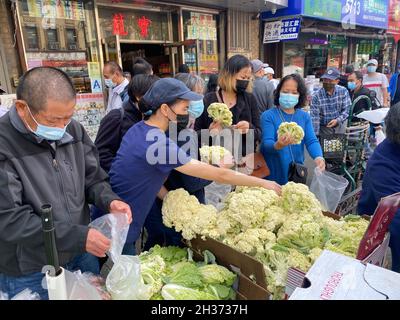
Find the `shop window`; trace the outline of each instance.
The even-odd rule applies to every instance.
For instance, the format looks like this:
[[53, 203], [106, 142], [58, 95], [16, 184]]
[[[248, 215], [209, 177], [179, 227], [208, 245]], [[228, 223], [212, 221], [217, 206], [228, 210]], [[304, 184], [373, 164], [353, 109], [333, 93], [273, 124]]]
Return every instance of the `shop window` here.
[[203, 78], [207, 79], [209, 75], [218, 73], [219, 63], [218, 34], [217, 24], [218, 26], [218, 19], [217, 15], [188, 11], [183, 11], [183, 19], [184, 39], [186, 43], [184, 47], [185, 58], [185, 62], [189, 67], [192, 72], [198, 72]]

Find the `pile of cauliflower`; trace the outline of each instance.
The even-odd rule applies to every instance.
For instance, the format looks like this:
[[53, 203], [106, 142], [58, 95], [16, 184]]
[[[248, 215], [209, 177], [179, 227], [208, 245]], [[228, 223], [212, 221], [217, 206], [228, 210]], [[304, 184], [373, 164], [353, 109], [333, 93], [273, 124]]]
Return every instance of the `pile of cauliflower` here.
[[305, 134], [303, 129], [295, 122], [283, 122], [280, 126], [278, 130], [278, 138], [282, 137], [280, 136], [288, 135], [294, 140], [294, 144], [300, 144], [301, 142], [304, 138]]
[[239, 187], [225, 198], [223, 209], [218, 212], [214, 206], [200, 204], [198, 200], [183, 189], [169, 192], [164, 201], [162, 210], [164, 224], [168, 227], [174, 227], [187, 241], [199, 236], [204, 237], [210, 237], [253, 257], [263, 263], [269, 291], [273, 294], [274, 299], [284, 299], [284, 291], [286, 284], [288, 268], [293, 267], [306, 273], [325, 248], [351, 257], [356, 257], [359, 244], [368, 226], [369, 222], [359, 216], [348, 216], [338, 221], [323, 215], [321, 205], [315, 196], [305, 185], [290, 182], [282, 188], [282, 195], [278, 196], [275, 192], [261, 188], [249, 187]]
[[207, 110], [209, 117], [213, 119], [213, 121], [218, 122], [220, 122], [223, 127], [228, 127], [232, 125], [233, 121], [233, 115], [226, 104], [220, 103], [212, 103], [208, 108]]

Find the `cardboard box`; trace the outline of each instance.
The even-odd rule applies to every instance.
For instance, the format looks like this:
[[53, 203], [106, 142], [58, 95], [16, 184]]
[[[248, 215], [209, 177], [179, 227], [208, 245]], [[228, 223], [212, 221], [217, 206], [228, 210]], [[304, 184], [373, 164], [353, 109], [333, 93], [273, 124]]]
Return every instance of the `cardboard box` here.
[[392, 299], [396, 300], [400, 299], [400, 274], [376, 266], [371, 264], [365, 264], [358, 260], [326, 250], [324, 250], [322, 254], [317, 260], [306, 275], [306, 279], [303, 288], [297, 288], [289, 299], [292, 300], [383, 300]]
[[188, 246], [194, 251], [195, 255], [201, 255], [206, 250], [208, 250], [214, 254], [217, 260], [217, 263], [229, 269], [238, 274], [239, 280], [237, 291], [237, 298], [240, 300], [269, 300], [271, 295], [267, 290], [267, 285], [265, 279], [265, 274], [263, 264], [248, 255], [242, 253], [220, 242], [213, 239], [207, 238], [203, 240], [199, 237], [188, 242]]

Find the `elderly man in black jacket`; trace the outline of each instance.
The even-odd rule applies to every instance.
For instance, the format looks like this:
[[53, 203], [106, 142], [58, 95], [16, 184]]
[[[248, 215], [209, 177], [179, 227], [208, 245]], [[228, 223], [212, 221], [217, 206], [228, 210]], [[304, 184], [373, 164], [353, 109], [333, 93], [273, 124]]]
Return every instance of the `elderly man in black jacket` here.
[[64, 72], [55, 68], [41, 67], [28, 71], [22, 78], [17, 89], [17, 100], [9, 113], [0, 119], [0, 290], [12, 296], [27, 288], [40, 294], [42, 298], [47, 298], [47, 291], [41, 285], [43, 275], [41, 271], [46, 261], [40, 214], [41, 207], [45, 204], [51, 204], [53, 208], [56, 240], [60, 263], [65, 269], [86, 271], [99, 273], [97, 257], [104, 257], [110, 246], [110, 240], [98, 231], [88, 227], [90, 220], [88, 203], [94, 204], [105, 211], [127, 214], [129, 224], [132, 219], [132, 214], [129, 206], [120, 200], [110, 187], [107, 174], [101, 169], [96, 148], [81, 125], [72, 119], [76, 102], [76, 95], [72, 82]]

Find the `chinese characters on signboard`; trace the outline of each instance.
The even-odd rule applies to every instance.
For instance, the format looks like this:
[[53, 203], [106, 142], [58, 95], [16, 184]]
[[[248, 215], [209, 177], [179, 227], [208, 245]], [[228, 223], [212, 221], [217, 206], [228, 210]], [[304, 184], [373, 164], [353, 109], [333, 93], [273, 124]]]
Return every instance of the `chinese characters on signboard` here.
[[187, 39], [209, 40], [213, 40], [213, 41], [217, 40], [217, 30], [216, 21], [212, 15], [193, 12], [191, 12], [191, 19], [187, 26]]
[[264, 43], [271, 43], [283, 41], [297, 40], [299, 34], [301, 22], [300, 18], [296, 18], [292, 19], [287, 19], [271, 22], [265, 23], [264, 38]]

